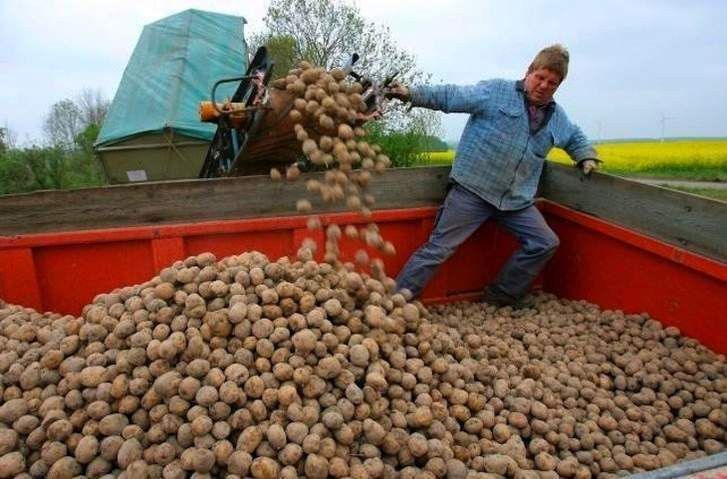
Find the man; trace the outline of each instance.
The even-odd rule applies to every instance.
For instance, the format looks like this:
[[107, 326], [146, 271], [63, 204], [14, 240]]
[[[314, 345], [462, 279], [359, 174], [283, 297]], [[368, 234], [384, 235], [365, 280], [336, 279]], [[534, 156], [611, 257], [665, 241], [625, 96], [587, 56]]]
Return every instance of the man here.
[[535, 278], [555, 252], [560, 242], [533, 203], [545, 158], [553, 145], [564, 149], [585, 174], [589, 174], [599, 164], [595, 150], [580, 129], [568, 119], [562, 107], [553, 101], [553, 95], [567, 75], [569, 54], [563, 46], [556, 44], [543, 49], [535, 56], [523, 80], [511, 81], [499, 79], [484, 81], [472, 86], [457, 86], [453, 85], [408, 87], [396, 84], [392, 87], [388, 96], [410, 102], [414, 106], [449, 112], [469, 113], [470, 117], [462, 134], [450, 175], [450, 189], [436, 217], [434, 228], [427, 242], [412, 255], [397, 278], [398, 288], [408, 290], [417, 297], [442, 263], [474, 232], [486, 221], [493, 219], [517, 237], [521, 246], [508, 260], [493, 283], [486, 288], [483, 300], [491, 304], [519, 306]]

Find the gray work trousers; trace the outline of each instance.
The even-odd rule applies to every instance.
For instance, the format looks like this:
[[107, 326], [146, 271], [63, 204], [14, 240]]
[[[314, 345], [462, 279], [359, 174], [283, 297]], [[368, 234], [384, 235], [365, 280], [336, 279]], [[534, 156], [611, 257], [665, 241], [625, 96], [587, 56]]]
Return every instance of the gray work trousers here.
[[559, 239], [547, 224], [539, 210], [533, 205], [523, 209], [514, 211], [502, 211], [460, 185], [455, 183], [448, 193], [443, 204], [438, 211], [433, 230], [427, 242], [411, 256], [396, 279], [398, 289], [409, 289], [415, 298], [419, 296], [440, 265], [455, 252], [456, 248], [489, 219], [493, 219], [516, 237], [520, 243], [519, 249], [515, 251], [500, 271], [496, 279], [490, 288], [497, 292], [506, 294], [514, 299], [518, 299], [525, 295], [535, 278], [555, 252], [559, 244]]

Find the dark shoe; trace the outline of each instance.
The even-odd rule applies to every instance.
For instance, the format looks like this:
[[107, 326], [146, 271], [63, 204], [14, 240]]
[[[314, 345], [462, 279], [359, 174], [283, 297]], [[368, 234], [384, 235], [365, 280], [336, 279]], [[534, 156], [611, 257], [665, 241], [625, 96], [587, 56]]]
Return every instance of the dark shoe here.
[[481, 301], [499, 308], [509, 306], [515, 309], [524, 309], [532, 306], [532, 297], [515, 298], [505, 293], [503, 293], [489, 286], [485, 288]]
[[489, 286], [484, 289], [484, 292], [482, 298], [482, 302], [495, 306], [500, 307], [509, 306], [513, 305], [516, 301], [516, 299], [512, 297]]

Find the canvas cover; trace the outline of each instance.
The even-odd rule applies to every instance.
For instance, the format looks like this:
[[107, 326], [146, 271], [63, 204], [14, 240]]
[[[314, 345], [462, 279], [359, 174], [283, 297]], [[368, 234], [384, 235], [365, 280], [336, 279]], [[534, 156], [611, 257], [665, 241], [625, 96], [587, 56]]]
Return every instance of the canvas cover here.
[[[191, 137], [209, 141], [214, 136], [216, 125], [199, 122], [198, 107], [200, 101], [208, 100], [213, 84], [220, 79], [245, 75], [248, 58], [243, 32], [246, 20], [242, 17], [190, 9], [160, 20], [145, 26], [123, 76], [95, 146], [100, 147], [146, 133], [158, 133], [166, 129]], [[232, 95], [238, 83], [230, 83], [218, 87], [217, 98], [221, 100]]]

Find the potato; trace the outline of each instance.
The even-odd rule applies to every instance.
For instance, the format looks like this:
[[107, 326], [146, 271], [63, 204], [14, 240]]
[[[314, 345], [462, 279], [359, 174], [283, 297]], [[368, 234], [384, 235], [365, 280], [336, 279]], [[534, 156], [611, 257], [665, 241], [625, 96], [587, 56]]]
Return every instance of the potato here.
[[215, 464], [215, 457], [212, 451], [200, 448], [196, 448], [192, 447], [185, 450], [182, 454], [180, 460], [182, 468], [189, 471], [194, 471], [200, 473], [207, 473], [212, 470]]
[[8, 400], [0, 406], [0, 421], [9, 424], [13, 423], [16, 420], [27, 413], [28, 409], [28, 405], [25, 400], [17, 398]]
[[557, 463], [555, 459], [551, 455], [546, 452], [541, 452], [536, 455], [534, 459], [537, 469], [544, 471], [551, 471], [555, 470]]
[[93, 436], [84, 436], [79, 442], [75, 448], [74, 455], [77, 461], [81, 464], [87, 464], [95, 459], [99, 450], [99, 442], [97, 438]]
[[266, 433], [266, 437], [271, 446], [276, 450], [280, 450], [285, 446], [286, 442], [286, 435], [284, 430], [282, 426], [278, 424], [271, 424]]
[[102, 458], [99, 457], [92, 460], [86, 467], [86, 475], [89, 477], [100, 477], [104, 475], [109, 473], [112, 469], [111, 463]]
[[297, 351], [304, 354], [311, 351], [315, 348], [316, 340], [316, 336], [310, 329], [306, 329], [301, 331], [297, 332], [292, 336], [292, 340], [293, 344]]
[[503, 476], [513, 474], [518, 468], [517, 464], [514, 459], [508, 456], [500, 454], [493, 454], [485, 457], [484, 460], [484, 468], [486, 472]]
[[25, 459], [20, 452], [11, 452], [0, 456], [0, 478], [10, 478], [15, 477], [25, 470]]
[[238, 439], [237, 449], [252, 454], [262, 441], [263, 437], [262, 431], [256, 426], [249, 426], [243, 430]]
[[574, 477], [578, 471], [579, 463], [575, 457], [571, 456], [562, 460], [557, 464], [556, 469], [557, 473], [562, 477]]
[[67, 456], [65, 456], [53, 463], [46, 477], [50, 479], [70, 479], [81, 474], [82, 469], [81, 465], [72, 458]]
[[493, 431], [493, 436], [498, 442], [503, 443], [507, 441], [511, 436], [511, 432], [509, 427], [505, 424], [499, 423], [494, 426]]
[[278, 457], [283, 465], [294, 465], [298, 463], [301, 459], [303, 455], [303, 449], [299, 444], [289, 443], [284, 446], [278, 455]]
[[513, 412], [509, 414], [508, 419], [509, 424], [518, 429], [523, 429], [528, 426], [528, 422], [527, 418], [523, 413], [517, 412]]
[[304, 471], [307, 478], [316, 479], [325, 479], [328, 477], [329, 469], [328, 461], [325, 457], [315, 454], [309, 454], [305, 461]]
[[312, 210], [312, 206], [310, 202], [310, 201], [303, 199], [297, 201], [296, 206], [297, 211], [302, 213], [306, 213], [311, 211]]
[[280, 467], [278, 463], [272, 459], [267, 457], [259, 457], [254, 459], [250, 468], [250, 471], [253, 477], [257, 479], [275, 479], [279, 476]]
[[296, 123], [299, 123], [303, 118], [303, 116], [300, 111], [294, 109], [289, 112], [289, 116], [292, 121]]
[[0, 429], [0, 456], [4, 456], [5, 454], [9, 453], [14, 450], [17, 446], [18, 442], [18, 433], [11, 429]]
[[344, 123], [343, 123], [338, 126], [338, 137], [342, 139], [343, 140], [350, 140], [354, 138], [354, 134], [352, 128], [348, 125]]
[[230, 474], [234, 474], [241, 477], [246, 476], [252, 463], [252, 458], [250, 454], [243, 451], [237, 450], [230, 455], [227, 461], [228, 471]]
[[142, 446], [136, 438], [131, 438], [124, 442], [119, 449], [117, 456], [117, 462], [121, 468], [126, 468], [133, 462], [142, 458], [143, 450]]

